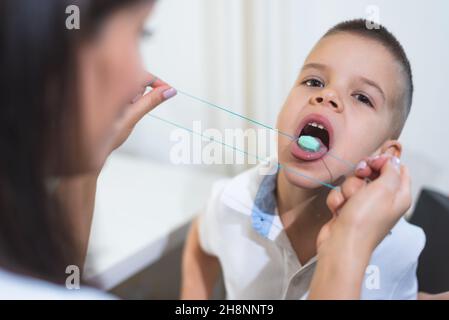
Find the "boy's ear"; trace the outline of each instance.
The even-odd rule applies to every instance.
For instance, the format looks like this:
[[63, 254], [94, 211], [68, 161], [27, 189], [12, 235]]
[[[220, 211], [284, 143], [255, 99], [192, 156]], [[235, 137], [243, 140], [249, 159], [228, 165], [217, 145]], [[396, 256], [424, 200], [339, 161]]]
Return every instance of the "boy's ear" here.
[[389, 140], [385, 142], [380, 149], [380, 153], [382, 154], [385, 153], [400, 158], [402, 153], [402, 147], [401, 143], [397, 140]]

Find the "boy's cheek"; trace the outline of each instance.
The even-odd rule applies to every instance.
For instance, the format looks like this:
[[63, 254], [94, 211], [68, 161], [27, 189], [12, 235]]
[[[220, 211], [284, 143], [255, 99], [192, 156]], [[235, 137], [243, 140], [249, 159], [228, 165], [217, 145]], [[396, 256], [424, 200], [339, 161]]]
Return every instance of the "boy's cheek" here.
[[364, 132], [345, 139], [346, 142], [345, 153], [349, 161], [355, 165], [360, 161], [365, 158], [374, 155], [381, 145], [383, 143], [375, 137], [375, 132]]
[[283, 106], [279, 114], [278, 118], [278, 122], [277, 124], [280, 131], [291, 134], [295, 134], [301, 118], [302, 117], [301, 113], [303, 108], [300, 102], [295, 103], [288, 103]]
[[297, 114], [290, 109], [286, 107], [284, 107], [279, 115], [278, 120], [278, 129], [282, 132], [288, 133], [293, 135], [295, 133], [296, 127], [295, 129]]
[[[372, 131], [371, 133], [362, 126], [353, 127], [353, 126], [351, 130], [346, 130], [346, 132], [338, 137], [335, 146], [337, 150], [334, 151], [338, 152], [338, 148], [342, 154], [340, 155], [353, 164], [356, 164], [365, 157], [370, 155], [376, 148], [376, 144], [373, 140], [374, 133]], [[340, 143], [340, 147], [338, 146]]]

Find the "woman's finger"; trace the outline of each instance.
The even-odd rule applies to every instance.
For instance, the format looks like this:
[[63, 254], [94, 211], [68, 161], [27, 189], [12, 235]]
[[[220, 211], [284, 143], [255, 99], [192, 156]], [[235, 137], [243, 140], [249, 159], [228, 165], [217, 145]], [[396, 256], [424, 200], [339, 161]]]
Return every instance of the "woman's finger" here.
[[147, 72], [145, 72], [142, 78], [141, 83], [139, 90], [131, 102], [131, 104], [135, 104], [145, 93], [148, 88], [150, 87], [154, 89], [160, 87], [169, 87], [171, 86], [151, 73]]
[[374, 172], [379, 172], [386, 162], [387, 161], [394, 157], [392, 156], [387, 154], [383, 154], [375, 157], [369, 158], [368, 157], [367, 163]]
[[148, 87], [155, 88], [163, 86], [169, 86], [167, 83], [153, 74], [148, 72], [146, 72], [144, 79], [143, 85], [146, 89]]
[[348, 199], [367, 183], [362, 179], [354, 176], [346, 179], [341, 186], [337, 188], [332, 190], [329, 194], [327, 198], [327, 205], [332, 213], [337, 216], [338, 209], [342, 207], [347, 199]]
[[352, 177], [347, 178], [341, 186], [341, 191], [345, 199], [349, 199], [351, 197], [365, 185], [366, 183], [364, 180], [354, 176], [350, 176]]
[[371, 183], [370, 186], [372, 189], [385, 194], [384, 196], [389, 197], [395, 197], [401, 184], [401, 175], [400, 162], [398, 158], [393, 157], [388, 160], [384, 164], [380, 170], [380, 174], [378, 178]]
[[372, 170], [370, 166], [368, 165], [367, 160], [366, 158], [358, 163], [354, 172], [356, 176], [363, 179], [366, 178], [370, 177], [372, 174]]
[[411, 191], [411, 179], [408, 168], [404, 166], [401, 166], [400, 173], [400, 184], [399, 189], [396, 194], [397, 195], [396, 199], [396, 203], [395, 203], [398, 208], [398, 212], [403, 212], [407, 211], [410, 207], [412, 202]]
[[176, 89], [165, 84], [155, 88], [144, 95], [135, 101], [130, 107], [127, 111], [127, 121], [128, 125], [134, 126], [139, 120], [156, 107], [163, 102], [175, 96], [177, 93]]
[[358, 164], [355, 170], [355, 174], [357, 177], [371, 180], [375, 180], [379, 175], [381, 169], [385, 163], [394, 156], [387, 154], [383, 154], [375, 157], [370, 157], [363, 160]]
[[332, 190], [331, 191], [328, 196], [326, 200], [327, 205], [334, 217], [337, 216], [337, 212], [339, 208], [343, 206], [345, 199], [342, 193], [341, 192], [341, 188], [339, 187]]

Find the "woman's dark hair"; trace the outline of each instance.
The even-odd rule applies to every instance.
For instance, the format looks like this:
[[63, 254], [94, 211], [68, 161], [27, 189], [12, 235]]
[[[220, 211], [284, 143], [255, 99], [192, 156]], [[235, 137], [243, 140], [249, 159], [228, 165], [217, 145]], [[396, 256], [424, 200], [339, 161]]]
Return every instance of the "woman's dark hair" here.
[[[77, 125], [78, 106], [77, 101], [77, 53], [81, 43], [91, 37], [102, 22], [115, 10], [144, 0], [1, 0], [0, 5], [0, 268], [37, 277], [58, 283], [64, 283], [66, 266], [71, 265], [82, 267], [85, 253], [79, 246], [80, 240], [72, 223], [74, 219], [51, 189], [52, 178], [65, 171], [77, 157], [73, 152], [80, 140]], [[80, 10], [80, 30], [70, 30], [66, 28], [66, 7], [76, 5]]]

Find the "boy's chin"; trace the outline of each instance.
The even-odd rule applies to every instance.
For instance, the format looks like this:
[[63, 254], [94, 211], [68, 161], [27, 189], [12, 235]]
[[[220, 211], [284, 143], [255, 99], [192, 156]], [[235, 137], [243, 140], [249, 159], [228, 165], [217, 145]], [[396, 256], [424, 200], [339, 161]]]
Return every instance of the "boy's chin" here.
[[330, 178], [328, 173], [311, 173], [299, 170], [295, 168], [296, 169], [283, 169], [285, 177], [289, 183], [299, 188], [312, 190], [324, 187], [331, 184]]

